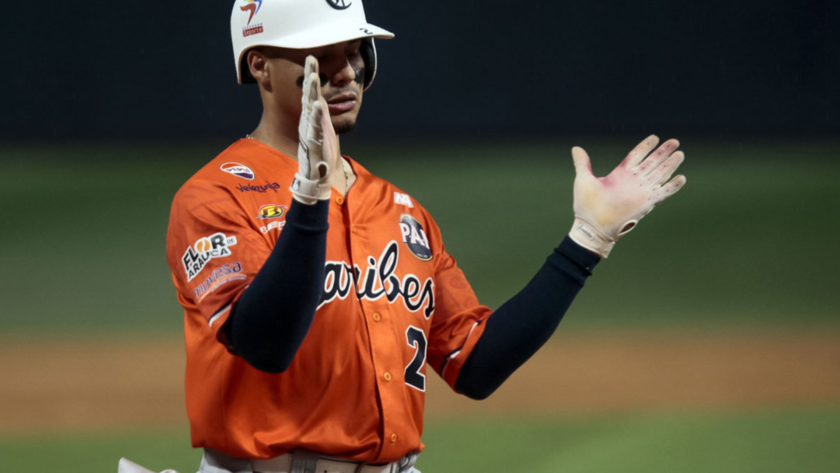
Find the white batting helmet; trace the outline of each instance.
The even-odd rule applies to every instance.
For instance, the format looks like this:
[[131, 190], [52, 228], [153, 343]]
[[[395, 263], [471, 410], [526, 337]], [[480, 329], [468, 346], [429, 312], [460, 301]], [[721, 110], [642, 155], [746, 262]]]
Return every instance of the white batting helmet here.
[[293, 49], [309, 49], [363, 38], [361, 52], [366, 64], [365, 90], [373, 83], [376, 71], [376, 51], [373, 38], [389, 39], [395, 37], [392, 33], [367, 22], [362, 0], [235, 0], [231, 16], [231, 34], [238, 81], [240, 84], [254, 82], [242, 60], [249, 49], [259, 46], [269, 46]]

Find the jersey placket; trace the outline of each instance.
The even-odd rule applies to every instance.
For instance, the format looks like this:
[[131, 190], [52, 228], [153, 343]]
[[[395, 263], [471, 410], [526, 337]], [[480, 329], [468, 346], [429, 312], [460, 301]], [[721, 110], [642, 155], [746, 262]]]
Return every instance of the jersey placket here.
[[[392, 311], [386, 295], [373, 300], [365, 298], [359, 302], [370, 342], [370, 355], [375, 375], [381, 413], [383, 438], [380, 455], [405, 454], [405, 446], [401, 447], [400, 438], [406, 439], [403, 384], [402, 349], [396, 342]], [[377, 192], [373, 189], [367, 189], [364, 183], [358, 181], [351, 191], [344, 206], [344, 214], [348, 231], [348, 252], [352, 260], [350, 265], [357, 265], [361, 271], [357, 285], [357, 290], [364, 291], [365, 276], [372, 256], [380, 264], [379, 259], [384, 248], [374, 247], [381, 237], [370, 232], [387, 232], [386, 228], [368, 220], [374, 218], [381, 219], [389, 215], [373, 215], [368, 211], [370, 207], [377, 207], [372, 200], [377, 198]], [[377, 279], [377, 289], [385, 289]]]

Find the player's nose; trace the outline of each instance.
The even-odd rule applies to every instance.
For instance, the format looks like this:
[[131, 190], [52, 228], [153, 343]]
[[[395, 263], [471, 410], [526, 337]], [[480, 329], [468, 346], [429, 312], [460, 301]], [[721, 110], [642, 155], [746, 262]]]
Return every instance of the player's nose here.
[[336, 86], [345, 86], [356, 79], [356, 72], [350, 63], [350, 61], [345, 59], [345, 60], [338, 64], [335, 73], [330, 78], [332, 84]]

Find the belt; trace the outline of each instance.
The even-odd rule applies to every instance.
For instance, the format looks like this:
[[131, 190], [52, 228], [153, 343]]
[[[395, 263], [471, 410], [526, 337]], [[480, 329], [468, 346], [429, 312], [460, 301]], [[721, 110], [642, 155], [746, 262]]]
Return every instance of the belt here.
[[280, 456], [265, 460], [253, 459], [243, 459], [232, 457], [215, 450], [205, 449], [204, 456], [200, 473], [372, 473], [420, 473], [413, 469], [417, 459], [418, 453], [409, 453], [398, 461], [378, 465], [356, 462], [339, 458], [326, 456], [319, 453], [300, 449]]

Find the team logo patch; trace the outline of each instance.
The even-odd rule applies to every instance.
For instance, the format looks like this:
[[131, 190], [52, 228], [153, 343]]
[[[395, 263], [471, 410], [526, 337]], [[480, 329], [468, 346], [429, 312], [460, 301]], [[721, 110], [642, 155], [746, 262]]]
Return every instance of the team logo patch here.
[[429, 244], [428, 238], [421, 224], [411, 216], [407, 214], [402, 214], [399, 225], [403, 241], [413, 255], [422, 261], [430, 261], [433, 257], [432, 251]]
[[260, 207], [258, 219], [271, 219], [283, 217], [287, 210], [288, 207], [274, 204], [267, 204]]
[[219, 168], [223, 171], [234, 175], [241, 178], [248, 180], [253, 180], [255, 176], [254, 172], [248, 167], [244, 165], [237, 163], [225, 163]]
[[230, 256], [231, 252], [230, 247], [237, 244], [237, 240], [235, 236], [228, 237], [223, 233], [219, 232], [208, 237], [204, 237], [196, 241], [194, 245], [187, 248], [182, 258], [183, 265], [189, 282], [199, 274], [209, 261], [215, 258]]

